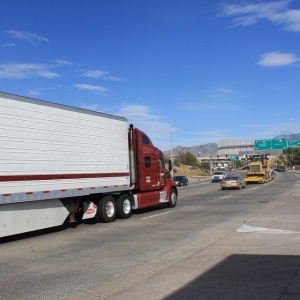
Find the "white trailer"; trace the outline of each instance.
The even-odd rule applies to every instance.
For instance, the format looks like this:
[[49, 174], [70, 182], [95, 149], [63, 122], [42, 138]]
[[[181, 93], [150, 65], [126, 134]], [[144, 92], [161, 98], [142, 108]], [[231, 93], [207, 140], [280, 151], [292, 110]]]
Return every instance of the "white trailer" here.
[[[128, 190], [130, 185], [127, 120], [124, 118], [24, 97], [4, 93], [0, 93], [0, 233], [0, 237], [60, 225], [66, 219], [70, 212], [59, 199], [88, 195], [92, 193], [103, 193], [124, 190]], [[93, 213], [94, 209], [88, 209], [86, 213]]]

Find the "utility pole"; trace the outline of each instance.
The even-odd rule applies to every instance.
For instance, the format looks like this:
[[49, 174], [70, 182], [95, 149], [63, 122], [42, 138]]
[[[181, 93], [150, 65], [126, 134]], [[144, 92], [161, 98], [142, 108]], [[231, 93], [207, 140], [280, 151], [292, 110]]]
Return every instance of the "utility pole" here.
[[172, 179], [174, 174], [173, 169], [173, 149], [172, 151], [173, 145], [172, 146], [173, 141], [173, 136], [174, 134], [182, 131], [187, 131], [191, 129], [181, 129], [174, 131], [173, 132], [171, 128], [170, 130], [170, 158], [172, 166], [171, 175], [171, 177]]

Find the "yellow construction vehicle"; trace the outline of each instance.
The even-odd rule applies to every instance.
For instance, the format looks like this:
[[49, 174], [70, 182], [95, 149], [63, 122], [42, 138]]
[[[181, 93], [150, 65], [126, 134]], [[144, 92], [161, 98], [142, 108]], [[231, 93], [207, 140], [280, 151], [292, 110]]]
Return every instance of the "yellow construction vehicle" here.
[[266, 155], [253, 155], [247, 158], [247, 166], [246, 177], [243, 179], [248, 183], [264, 183], [272, 180], [273, 179], [272, 172], [272, 161], [266, 157], [268, 156]]

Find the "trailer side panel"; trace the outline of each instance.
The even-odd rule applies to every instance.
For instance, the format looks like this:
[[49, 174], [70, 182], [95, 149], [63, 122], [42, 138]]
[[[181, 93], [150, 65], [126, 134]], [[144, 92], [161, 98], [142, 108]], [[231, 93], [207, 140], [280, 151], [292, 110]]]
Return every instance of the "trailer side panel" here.
[[0, 204], [28, 201], [43, 200], [61, 196], [56, 193], [65, 193], [67, 197], [102, 191], [128, 189], [130, 183], [129, 176], [129, 165], [127, 120], [123, 118], [38, 100], [4, 93], [0, 93]]

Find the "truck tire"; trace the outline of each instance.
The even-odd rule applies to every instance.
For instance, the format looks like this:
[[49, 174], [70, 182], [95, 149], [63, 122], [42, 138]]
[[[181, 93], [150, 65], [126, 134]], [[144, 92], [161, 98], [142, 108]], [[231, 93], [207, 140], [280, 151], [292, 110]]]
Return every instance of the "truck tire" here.
[[109, 195], [108, 195], [106, 196], [105, 196], [98, 202], [97, 207], [97, 221], [100, 222], [106, 223], [114, 221], [116, 218], [116, 205], [115, 201], [113, 197]]
[[119, 196], [116, 201], [116, 209], [117, 217], [121, 219], [126, 219], [131, 217], [132, 211], [132, 205], [130, 200], [130, 196], [126, 194], [122, 194], [124, 195]]
[[168, 203], [167, 201], [167, 206], [170, 208], [172, 208], [176, 206], [177, 202], [177, 193], [175, 189], [173, 187], [170, 192], [170, 198]]

